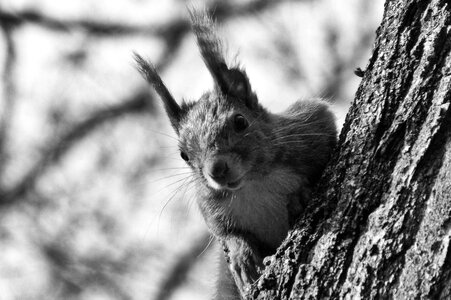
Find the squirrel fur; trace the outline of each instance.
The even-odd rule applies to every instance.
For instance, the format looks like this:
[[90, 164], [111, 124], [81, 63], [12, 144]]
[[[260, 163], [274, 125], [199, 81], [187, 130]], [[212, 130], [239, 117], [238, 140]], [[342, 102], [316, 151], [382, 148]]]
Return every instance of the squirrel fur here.
[[310, 198], [310, 191], [320, 176], [335, 144], [337, 135], [334, 117], [327, 103], [321, 100], [297, 101], [281, 114], [270, 113], [259, 104], [257, 96], [253, 91], [245, 71], [239, 66], [228, 64], [224, 57], [222, 41], [216, 36], [214, 23], [206, 13], [190, 11], [192, 26], [203, 59], [215, 82], [215, 88], [201, 96], [198, 101], [177, 103], [164, 84], [152, 64], [135, 53], [139, 70], [160, 96], [171, 124], [178, 136], [181, 156], [191, 168], [196, 181], [197, 193], [197, 203], [210, 231], [222, 244], [225, 254], [221, 259], [215, 299], [238, 299], [245, 296], [247, 289], [259, 276], [263, 266], [263, 257], [274, 254]]

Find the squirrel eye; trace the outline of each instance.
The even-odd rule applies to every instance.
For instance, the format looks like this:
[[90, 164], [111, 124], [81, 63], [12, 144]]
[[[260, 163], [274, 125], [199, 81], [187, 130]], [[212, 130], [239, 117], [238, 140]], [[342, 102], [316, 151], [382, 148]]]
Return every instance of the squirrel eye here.
[[184, 152], [182, 152], [184, 151], [180, 152], [180, 155], [183, 160], [188, 161], [189, 161], [189, 159], [188, 155]]
[[244, 116], [240, 114], [237, 114], [234, 119], [234, 127], [236, 132], [241, 132], [245, 130], [248, 126], [248, 122]]

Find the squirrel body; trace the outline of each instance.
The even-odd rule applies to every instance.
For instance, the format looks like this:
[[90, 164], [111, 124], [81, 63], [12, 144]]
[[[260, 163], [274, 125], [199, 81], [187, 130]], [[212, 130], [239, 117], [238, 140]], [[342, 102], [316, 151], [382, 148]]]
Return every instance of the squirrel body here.
[[207, 15], [191, 12], [193, 27], [202, 56], [215, 82], [215, 89], [204, 94], [198, 101], [184, 102], [180, 105], [173, 99], [152, 65], [136, 54], [136, 59], [140, 70], [148, 82], [152, 84], [162, 99], [170, 121], [178, 136], [181, 156], [192, 169], [197, 191], [197, 203], [210, 231], [221, 243], [226, 254], [220, 265], [216, 299], [239, 299], [244, 296], [249, 286], [258, 278], [265, 256], [274, 254], [310, 198], [310, 191], [324, 169], [336, 140], [336, 130], [334, 118], [327, 103], [321, 100], [305, 100], [297, 101], [281, 114], [270, 113], [258, 103], [258, 98], [251, 88], [245, 71], [238, 66], [229, 66], [223, 57], [221, 41], [215, 36], [213, 23]]

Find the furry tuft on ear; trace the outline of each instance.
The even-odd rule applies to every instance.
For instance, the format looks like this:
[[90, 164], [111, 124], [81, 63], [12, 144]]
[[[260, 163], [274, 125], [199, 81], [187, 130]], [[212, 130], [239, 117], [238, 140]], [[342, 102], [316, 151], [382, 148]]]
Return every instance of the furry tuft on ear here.
[[190, 8], [189, 12], [191, 20], [193, 31], [197, 39], [197, 42], [203, 59], [205, 63], [216, 83], [221, 80], [220, 75], [222, 72], [226, 72], [228, 69], [226, 62], [223, 55], [223, 45], [221, 40], [215, 35], [215, 25], [213, 21], [206, 12], [198, 12]]
[[172, 126], [175, 130], [178, 135], [179, 125], [181, 118], [182, 114], [182, 110], [181, 108], [172, 96], [163, 82], [152, 63], [145, 60], [138, 54], [134, 52], [134, 58], [138, 66], [138, 69], [143, 76], [153, 87], [160, 97], [164, 104], [165, 110], [170, 120]]
[[256, 101], [256, 97], [252, 92], [248, 77], [245, 72], [237, 67], [229, 68], [224, 57], [223, 43], [217, 36], [215, 32], [215, 24], [211, 18], [206, 12], [198, 12], [193, 9], [189, 10], [193, 29], [203, 59], [213, 78], [218, 89], [224, 94], [243, 100], [250, 108], [254, 106]]

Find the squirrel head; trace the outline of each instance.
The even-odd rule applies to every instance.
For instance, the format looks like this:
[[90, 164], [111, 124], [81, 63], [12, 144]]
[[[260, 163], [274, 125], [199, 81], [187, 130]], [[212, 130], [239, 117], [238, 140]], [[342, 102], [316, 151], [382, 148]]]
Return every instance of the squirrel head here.
[[197, 101], [191, 104], [180, 124], [179, 133], [179, 145], [182, 157], [200, 177], [208, 188], [220, 191], [227, 190], [235, 190], [241, 188], [246, 180], [250, 180], [253, 176], [261, 173], [259, 169], [263, 162], [268, 160], [271, 153], [265, 151], [265, 141], [270, 128], [266, 126], [267, 115], [264, 109], [259, 106], [252, 108], [247, 107], [245, 100], [213, 91], [206, 93]]
[[211, 91], [204, 94], [197, 102], [183, 102], [180, 106], [172, 96], [157, 73], [153, 65], [135, 53], [135, 59], [141, 72], [145, 78], [154, 88], [162, 100], [171, 124], [178, 136], [181, 156], [209, 189], [217, 191], [237, 190], [254, 176], [261, 175], [260, 167], [273, 153], [265, 150], [270, 128], [268, 124], [269, 116], [265, 109], [259, 105], [257, 97], [253, 91], [245, 71], [237, 66], [229, 67], [223, 56], [222, 43], [215, 35], [213, 21], [206, 15], [190, 11], [192, 25], [202, 57], [214, 80], [215, 88]]

